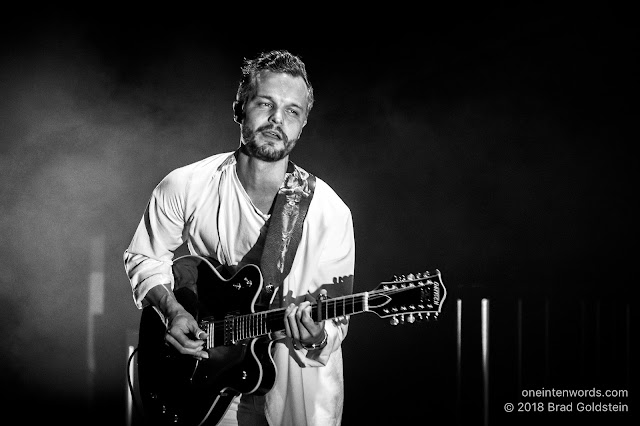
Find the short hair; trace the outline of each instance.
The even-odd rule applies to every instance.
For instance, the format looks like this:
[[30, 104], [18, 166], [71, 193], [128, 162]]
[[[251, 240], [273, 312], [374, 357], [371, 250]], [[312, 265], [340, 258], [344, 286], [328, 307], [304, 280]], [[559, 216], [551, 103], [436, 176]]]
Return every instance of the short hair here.
[[307, 87], [307, 117], [311, 110], [314, 100], [313, 89], [308, 77], [305, 65], [299, 56], [294, 55], [285, 50], [275, 50], [267, 52], [262, 52], [254, 59], [249, 59], [245, 58], [241, 69], [242, 75], [237, 92], [234, 104], [234, 117], [237, 122], [241, 120], [243, 113], [243, 107], [250, 97], [255, 93], [257, 82], [257, 76], [264, 71], [269, 71], [279, 73], [285, 73], [295, 77], [302, 77]]

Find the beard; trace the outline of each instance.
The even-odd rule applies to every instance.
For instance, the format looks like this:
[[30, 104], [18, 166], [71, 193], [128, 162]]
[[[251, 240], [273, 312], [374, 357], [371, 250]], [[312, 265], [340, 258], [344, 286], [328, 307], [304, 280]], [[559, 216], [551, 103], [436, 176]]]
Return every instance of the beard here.
[[[268, 162], [275, 162], [283, 159], [292, 151], [295, 146], [298, 138], [290, 140], [284, 132], [272, 125], [265, 125], [255, 130], [255, 131], [246, 126], [242, 126], [242, 137], [243, 143], [241, 148], [243, 152], [249, 156]], [[283, 147], [281, 147], [266, 143], [259, 145], [256, 140], [257, 134], [268, 130], [275, 131], [280, 135]]]

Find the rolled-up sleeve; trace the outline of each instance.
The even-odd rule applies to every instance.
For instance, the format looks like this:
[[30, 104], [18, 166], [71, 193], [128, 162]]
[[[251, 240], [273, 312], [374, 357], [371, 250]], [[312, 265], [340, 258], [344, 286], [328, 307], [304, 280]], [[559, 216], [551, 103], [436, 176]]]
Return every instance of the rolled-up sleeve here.
[[124, 253], [124, 266], [132, 287], [134, 302], [139, 309], [147, 305], [143, 298], [153, 286], [164, 284], [173, 284], [172, 263], [173, 253], [184, 241], [186, 234], [185, 208], [187, 187], [190, 178], [184, 171], [178, 168], [165, 177], [155, 188], [147, 205], [129, 246]]

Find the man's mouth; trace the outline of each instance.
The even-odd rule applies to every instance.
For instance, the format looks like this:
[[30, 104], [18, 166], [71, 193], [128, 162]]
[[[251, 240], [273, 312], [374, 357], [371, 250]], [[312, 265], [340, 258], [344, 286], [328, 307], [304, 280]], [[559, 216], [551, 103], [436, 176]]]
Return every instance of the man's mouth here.
[[281, 134], [278, 132], [274, 130], [266, 130], [262, 132], [264, 135], [281, 140], [282, 138]]

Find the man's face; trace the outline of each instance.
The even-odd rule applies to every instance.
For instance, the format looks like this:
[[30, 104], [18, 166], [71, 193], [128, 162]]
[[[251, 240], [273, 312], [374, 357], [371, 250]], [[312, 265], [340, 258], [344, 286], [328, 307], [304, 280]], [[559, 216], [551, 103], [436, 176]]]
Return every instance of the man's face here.
[[293, 77], [287, 74], [266, 71], [258, 75], [256, 93], [246, 104], [244, 108], [244, 117], [242, 123], [242, 142], [249, 155], [265, 161], [277, 161], [283, 159], [291, 152], [300, 136], [303, 128], [306, 124], [307, 108], [307, 87], [302, 77]]

